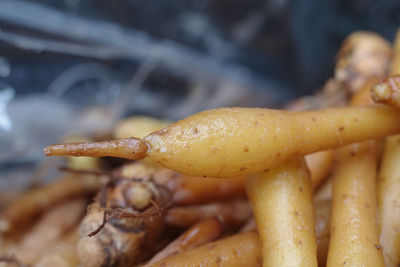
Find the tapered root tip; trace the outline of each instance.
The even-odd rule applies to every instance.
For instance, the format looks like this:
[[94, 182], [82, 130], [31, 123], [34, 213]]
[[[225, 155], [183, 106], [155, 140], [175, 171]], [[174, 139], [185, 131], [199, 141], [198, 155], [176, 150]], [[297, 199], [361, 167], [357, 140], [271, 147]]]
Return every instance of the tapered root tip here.
[[114, 140], [99, 142], [95, 142], [91, 143], [87, 142], [75, 143], [57, 144], [48, 146], [44, 148], [43, 153], [47, 156], [78, 156], [101, 157], [108, 156], [112, 157], [116, 157], [128, 159], [141, 159], [145, 158], [148, 147], [146, 143], [140, 139], [136, 138], [125, 138], [127, 139]]
[[52, 150], [51, 146], [48, 146], [44, 148], [43, 151], [43, 152], [45, 156], [50, 156], [54, 154], [52, 154]]

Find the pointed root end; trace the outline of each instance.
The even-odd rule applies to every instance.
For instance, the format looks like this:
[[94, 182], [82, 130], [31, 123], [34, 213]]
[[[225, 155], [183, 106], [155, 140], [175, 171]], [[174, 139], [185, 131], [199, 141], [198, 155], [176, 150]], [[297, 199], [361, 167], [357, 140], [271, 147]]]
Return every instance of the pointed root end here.
[[47, 156], [51, 156], [55, 155], [60, 156], [79, 156], [102, 157], [106, 156], [123, 158], [128, 159], [142, 159], [146, 157], [148, 148], [147, 144], [143, 140], [135, 138], [127, 138], [127, 139], [104, 141], [102, 142], [97, 142], [89, 143], [91, 142], [75, 143], [57, 144], [48, 146], [44, 148], [43, 153]]

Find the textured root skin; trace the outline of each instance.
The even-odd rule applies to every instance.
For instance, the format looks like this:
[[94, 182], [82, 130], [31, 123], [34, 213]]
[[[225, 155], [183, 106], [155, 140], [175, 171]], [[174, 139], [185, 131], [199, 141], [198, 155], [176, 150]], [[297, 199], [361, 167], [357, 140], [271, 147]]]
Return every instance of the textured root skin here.
[[162, 131], [156, 132], [144, 138], [150, 147], [147, 153], [150, 158], [165, 167], [186, 175], [228, 178], [257, 173], [287, 160], [294, 156], [309, 154], [318, 151], [335, 148], [343, 145], [373, 138], [380, 138], [400, 131], [399, 110], [385, 107], [349, 107], [300, 112], [291, 112], [279, 110], [240, 108], [226, 108], [204, 111], [177, 122]]
[[162, 130], [151, 134], [141, 140], [135, 138], [95, 143], [82, 143], [51, 146], [45, 149], [46, 155], [114, 156], [130, 159], [139, 159], [147, 156], [167, 168], [186, 175], [225, 178], [231, 178], [261, 172], [268, 168], [288, 160], [294, 156], [304, 155], [370, 139], [380, 138], [400, 132], [400, 109], [376, 106], [374, 107], [357, 107], [335, 108], [311, 111], [293, 112], [278, 110], [250, 108], [223, 108], [201, 112], [177, 122]]
[[[145, 218], [131, 218], [115, 219], [111, 220], [103, 227], [99, 233], [89, 238], [87, 234], [96, 228], [102, 223], [104, 210], [92, 207], [90, 212], [82, 222], [80, 228], [80, 233], [81, 237], [78, 242], [78, 255], [81, 263], [85, 266], [89, 267], [112, 266], [132, 266], [132, 264], [137, 263], [144, 259], [152, 250], [163, 232], [164, 226], [163, 214], [159, 214]], [[130, 225], [126, 228], [120, 225], [125, 223]]]
[[62, 144], [58, 144], [47, 146], [43, 151], [46, 156], [50, 156], [54, 155], [59, 156], [83, 156], [102, 157], [107, 156], [124, 158], [129, 159], [141, 159], [145, 158], [148, 147], [145, 142], [140, 139], [132, 137], [124, 139], [90, 143], [88, 142], [72, 143]]
[[[91, 205], [88, 213], [81, 223], [79, 232], [81, 236], [78, 243], [78, 255], [81, 263], [87, 267], [114, 266], [130, 266], [141, 261], [147, 257], [153, 250], [163, 232], [165, 222], [164, 213], [171, 203], [171, 197], [169, 191], [163, 187], [153, 184], [153, 182], [144, 180], [137, 178], [128, 179], [111, 177], [111, 180], [104, 186], [100, 192], [96, 202]], [[133, 196], [132, 189], [139, 187], [146, 187], [153, 196], [148, 202], [148, 206], [135, 206], [136, 200]]]
[[371, 96], [373, 100], [377, 103], [380, 103], [396, 107], [400, 107], [400, 75], [396, 75], [387, 78], [382, 81], [374, 86], [371, 91]]

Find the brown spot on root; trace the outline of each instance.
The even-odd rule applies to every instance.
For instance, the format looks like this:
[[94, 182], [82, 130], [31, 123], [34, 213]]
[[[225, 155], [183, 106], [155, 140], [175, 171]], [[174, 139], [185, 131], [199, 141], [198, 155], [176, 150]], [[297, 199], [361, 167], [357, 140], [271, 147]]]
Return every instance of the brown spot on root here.
[[303, 192], [303, 188], [301, 187], [299, 187], [299, 192]]
[[216, 261], [217, 264], [220, 264], [222, 262], [222, 258], [219, 256], [217, 256]]
[[276, 155], [276, 157], [280, 157], [281, 153], [279, 152], [277, 152]]
[[244, 152], [249, 152], [249, 148], [247, 147], [245, 147], [244, 150]]
[[294, 214], [297, 218], [299, 216], [299, 212], [296, 210], [295, 209]]
[[302, 241], [300, 240], [298, 240], [298, 244], [301, 246], [302, 245]]
[[342, 127], [339, 127], [338, 129], [339, 131], [343, 131], [344, 129], [343, 125]]
[[364, 206], [367, 210], [368, 209], [370, 208], [370, 205], [367, 203], [365, 203]]
[[356, 156], [356, 152], [354, 151], [350, 151], [349, 154], [351, 156]]
[[376, 244], [374, 245], [377, 250], [381, 250], [382, 246], [378, 244]]
[[244, 167], [242, 167], [238, 170], [243, 171], [247, 169], [248, 168]]
[[313, 119], [311, 120], [316, 121], [316, 118], [314, 117], [311, 118]]
[[198, 134], [198, 132], [199, 132], [197, 128], [193, 128], [193, 132], [194, 134]]

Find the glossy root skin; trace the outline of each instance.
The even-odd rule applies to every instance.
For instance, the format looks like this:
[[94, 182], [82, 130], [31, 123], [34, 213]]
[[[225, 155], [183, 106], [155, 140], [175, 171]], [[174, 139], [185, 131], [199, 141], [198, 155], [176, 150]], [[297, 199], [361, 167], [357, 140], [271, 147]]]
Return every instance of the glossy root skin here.
[[246, 179], [246, 186], [249, 197], [251, 201], [259, 235], [262, 242], [263, 266], [317, 266], [317, 250], [312, 195], [312, 188], [309, 174], [303, 158], [297, 158], [274, 167], [265, 172], [256, 175], [250, 176]]
[[148, 156], [153, 160], [170, 169], [183, 174], [200, 177], [209, 177], [230, 178], [261, 172], [268, 168], [290, 159], [295, 156], [304, 155], [323, 150], [334, 148], [351, 143], [382, 137], [400, 132], [400, 110], [393, 108], [377, 107], [351, 107], [299, 112], [251, 108], [226, 108], [204, 111], [177, 122], [162, 130], [151, 134], [146, 137], [142, 141], [134, 138], [128, 141], [107, 141], [98, 143], [53, 145], [46, 148], [45, 152], [49, 155], [113, 156], [131, 159], [139, 159]]
[[304, 155], [367, 139], [383, 137], [400, 131], [400, 110], [383, 107], [353, 107], [349, 108], [335, 108], [322, 110], [299, 112], [293, 112], [277, 110], [241, 108], [225, 108], [201, 112], [171, 125], [163, 130], [154, 133], [144, 138], [145, 142], [149, 144], [148, 156], [155, 161], [166, 167], [181, 173], [196, 176], [225, 177], [232, 177], [261, 172], [296, 155]]
[[400, 189], [398, 185], [400, 184], [400, 166], [399, 162], [400, 154], [400, 136], [399, 135], [386, 138], [385, 142], [381, 168], [380, 169], [378, 182], [378, 195], [380, 218], [380, 227], [381, 231], [380, 240], [383, 251], [384, 258], [386, 266], [391, 267], [399, 266], [400, 260], [400, 230], [399, 226], [400, 218]]
[[376, 190], [377, 146], [376, 141], [367, 141], [362, 143], [354, 144], [343, 147], [335, 151], [335, 157], [336, 163], [334, 167], [333, 182], [333, 189], [331, 227], [331, 233], [327, 263], [327, 267], [344, 265], [347, 266], [384, 266], [381, 247], [379, 241], [379, 234], [377, 222]]
[[[380, 230], [380, 242], [382, 247], [384, 260], [387, 267], [394, 267], [399, 265], [400, 261], [400, 231], [399, 227], [400, 217], [400, 211], [399, 207], [400, 199], [400, 190], [399, 186], [400, 180], [400, 166], [399, 162], [400, 152], [400, 135], [396, 135], [385, 138], [384, 147], [378, 182], [378, 194]], [[394, 55], [390, 72], [393, 76], [386, 79], [381, 83], [391, 93], [386, 97], [382, 97], [378, 102], [398, 107], [400, 107], [400, 30], [396, 35], [394, 46]], [[377, 88], [372, 88], [372, 96]]]

